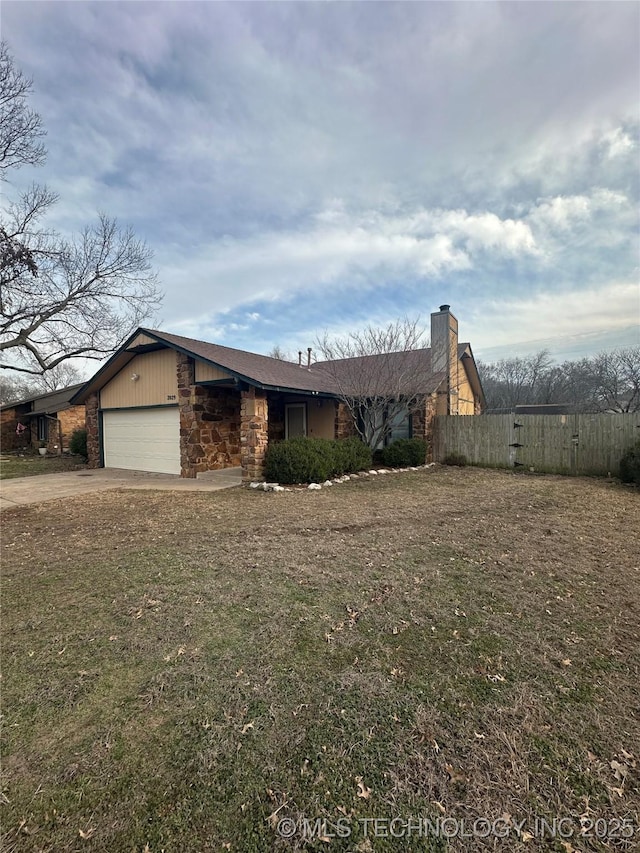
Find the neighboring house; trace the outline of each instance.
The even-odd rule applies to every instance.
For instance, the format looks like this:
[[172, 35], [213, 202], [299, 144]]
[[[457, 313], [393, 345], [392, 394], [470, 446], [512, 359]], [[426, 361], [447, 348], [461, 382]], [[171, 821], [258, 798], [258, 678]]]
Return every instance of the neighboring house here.
[[[73, 403], [86, 403], [89, 465], [169, 473], [191, 478], [207, 470], [242, 466], [244, 479], [261, 479], [264, 455], [269, 442], [300, 435], [331, 438], [343, 438], [355, 433], [353, 421], [339, 395], [333, 375], [339, 362], [331, 363], [331, 372], [324, 363], [302, 365], [141, 327], [73, 398]], [[479, 414], [484, 399], [471, 347], [457, 341], [457, 321], [445, 305], [431, 317], [432, 346], [411, 354], [420, 368], [416, 375], [424, 401], [419, 410], [407, 415], [405, 424], [394, 424], [395, 433], [428, 439], [434, 414]]]
[[1, 448], [4, 452], [37, 448], [45, 445], [50, 453], [58, 453], [68, 449], [70, 437], [74, 430], [85, 426], [85, 404], [72, 403], [70, 399], [84, 387], [84, 382], [60, 390], [32, 396], [0, 407]]

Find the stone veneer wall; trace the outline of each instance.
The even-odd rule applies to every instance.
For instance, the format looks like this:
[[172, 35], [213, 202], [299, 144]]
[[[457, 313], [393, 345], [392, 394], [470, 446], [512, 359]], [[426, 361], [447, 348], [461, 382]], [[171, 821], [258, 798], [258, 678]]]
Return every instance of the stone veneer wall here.
[[180, 437], [181, 477], [194, 478], [198, 473], [223, 468], [241, 466], [240, 440], [240, 398], [236, 389], [220, 388], [195, 384], [194, 359], [177, 352], [177, 374], [180, 417]]
[[176, 351], [176, 361], [180, 430], [180, 444], [181, 476], [187, 478], [195, 478], [197, 473], [190, 462], [187, 450], [192, 427], [193, 415], [192, 388], [195, 382], [195, 372], [194, 359]]
[[266, 392], [250, 386], [250, 389], [241, 391], [241, 457], [244, 480], [259, 480], [263, 478], [263, 464], [268, 442], [269, 407]]
[[[86, 414], [84, 404], [71, 407], [60, 412], [48, 419], [48, 430], [47, 451], [51, 454], [57, 454], [68, 449], [71, 435], [75, 429], [86, 428]], [[34, 447], [39, 447], [37, 436], [37, 425], [38, 417], [33, 417], [32, 422], [32, 442]]]
[[336, 408], [335, 425], [335, 438], [339, 439], [351, 437], [357, 435], [357, 431], [355, 425], [352, 414], [344, 402], [336, 401], [335, 404]]
[[85, 402], [85, 425], [87, 432], [87, 444], [88, 468], [96, 468], [100, 467], [100, 449], [99, 426], [99, 416], [98, 412], [99, 404], [98, 392], [92, 392]]
[[436, 413], [437, 397], [435, 393], [425, 397], [422, 403], [412, 415], [412, 437], [424, 440], [427, 444], [427, 448], [426, 461], [432, 461], [433, 455], [433, 421]]

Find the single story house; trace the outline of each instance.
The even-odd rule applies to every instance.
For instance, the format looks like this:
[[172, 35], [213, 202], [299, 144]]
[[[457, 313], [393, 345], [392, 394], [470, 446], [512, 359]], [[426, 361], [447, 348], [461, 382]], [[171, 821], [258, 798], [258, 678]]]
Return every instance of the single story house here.
[[31, 396], [18, 401], [0, 406], [0, 439], [3, 452], [24, 450], [46, 446], [49, 453], [60, 453], [68, 448], [70, 438], [74, 430], [85, 427], [85, 407], [83, 403], [72, 403], [71, 399], [84, 387], [84, 382], [63, 389]]
[[[300, 435], [331, 438], [346, 437], [355, 433], [353, 420], [340, 396], [335, 370], [347, 370], [349, 361], [299, 364], [151, 329], [139, 328], [72, 399], [75, 404], [86, 404], [88, 465], [178, 474], [184, 477], [196, 477], [198, 473], [226, 467], [242, 467], [245, 480], [261, 479], [264, 456], [269, 442]], [[418, 410], [407, 413], [406, 422], [394, 424], [395, 434], [427, 438], [434, 414], [479, 414], [485, 401], [470, 344], [458, 342], [458, 323], [446, 305], [431, 316], [431, 347], [411, 352], [422, 402]], [[375, 372], [379, 356], [367, 356]]]

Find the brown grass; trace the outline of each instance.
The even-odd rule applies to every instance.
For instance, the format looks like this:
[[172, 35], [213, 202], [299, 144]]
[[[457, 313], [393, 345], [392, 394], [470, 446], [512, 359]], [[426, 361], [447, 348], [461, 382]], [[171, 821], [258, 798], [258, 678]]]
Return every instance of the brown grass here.
[[[310, 849], [357, 850], [636, 850], [639, 834], [640, 562], [637, 545], [640, 511], [637, 492], [608, 481], [517, 476], [505, 472], [443, 468], [351, 483], [320, 492], [260, 493], [238, 489], [215, 493], [115, 492], [11, 510], [3, 516], [4, 795], [4, 850], [168, 851]], [[455, 818], [458, 837], [424, 831], [392, 838], [384, 822], [396, 818]], [[510, 837], [459, 835], [479, 818], [503, 821]], [[326, 819], [325, 840], [305, 836], [303, 820]], [[298, 821], [293, 839], [280, 838], [276, 826], [284, 816]], [[564, 818], [564, 836], [554, 838], [538, 821]], [[350, 838], [338, 838], [334, 827], [348, 826]]]

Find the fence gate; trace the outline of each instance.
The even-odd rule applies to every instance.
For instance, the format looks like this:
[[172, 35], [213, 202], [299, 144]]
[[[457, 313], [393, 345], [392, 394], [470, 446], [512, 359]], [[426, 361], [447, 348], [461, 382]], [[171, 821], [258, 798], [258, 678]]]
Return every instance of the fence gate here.
[[510, 450], [513, 451], [510, 462], [514, 468], [530, 468], [541, 471], [551, 471], [562, 474], [576, 474], [578, 470], [578, 458], [579, 438], [577, 415], [530, 415], [520, 416], [514, 415], [512, 420]]

